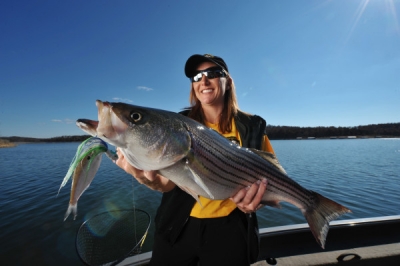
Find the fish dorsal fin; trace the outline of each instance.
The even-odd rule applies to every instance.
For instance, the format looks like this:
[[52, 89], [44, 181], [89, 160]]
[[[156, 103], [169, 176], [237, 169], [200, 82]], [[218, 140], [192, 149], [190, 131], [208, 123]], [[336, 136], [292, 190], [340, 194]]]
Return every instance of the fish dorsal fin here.
[[264, 159], [268, 161], [278, 170], [284, 174], [287, 175], [286, 171], [284, 169], [279, 162], [275, 154], [269, 152], [257, 150], [258, 149], [250, 149], [250, 150]]

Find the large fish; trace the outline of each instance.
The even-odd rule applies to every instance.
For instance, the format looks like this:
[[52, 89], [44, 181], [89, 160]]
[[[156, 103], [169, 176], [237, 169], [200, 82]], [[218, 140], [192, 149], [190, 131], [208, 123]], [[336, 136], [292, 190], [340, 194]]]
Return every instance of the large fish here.
[[111, 159], [114, 160], [118, 158], [114, 153], [109, 150], [107, 144], [99, 138], [91, 137], [84, 141], [78, 146], [77, 151], [63, 180], [58, 192], [60, 192], [61, 188], [67, 183], [73, 173], [69, 205], [64, 217], [64, 222], [72, 212], [75, 220], [77, 214], [77, 203], [80, 197], [89, 186], [94, 178], [100, 165], [103, 152]]
[[289, 177], [273, 154], [251, 149], [243, 148], [231, 142], [215, 131], [191, 119], [177, 113], [161, 110], [119, 103], [102, 102], [98, 100], [96, 104], [98, 108], [98, 121], [79, 119], [76, 124], [86, 132], [118, 147], [130, 163], [137, 168], [144, 170], [158, 170], [164, 176], [197, 199], [199, 195], [212, 199], [227, 199], [242, 189], [265, 177], [268, 181], [267, 189], [262, 199], [262, 203], [274, 207], [279, 207], [279, 201], [286, 201], [298, 207], [304, 215], [317, 242], [324, 248], [326, 238], [329, 228], [329, 222], [343, 214], [351, 211], [345, 207], [315, 192], [303, 187]]

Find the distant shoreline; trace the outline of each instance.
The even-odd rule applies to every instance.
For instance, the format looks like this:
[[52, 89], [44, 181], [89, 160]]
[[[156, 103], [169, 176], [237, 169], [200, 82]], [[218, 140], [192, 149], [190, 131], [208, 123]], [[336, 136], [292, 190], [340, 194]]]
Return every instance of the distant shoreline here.
[[[35, 139], [29, 138], [32, 140], [10, 142], [6, 139], [0, 139], [0, 148], [10, 148], [15, 147], [21, 144], [30, 144], [53, 143], [60, 143], [77, 142], [81, 142], [85, 140], [91, 136], [81, 136], [79, 140], [76, 139], [77, 135], [70, 138], [64, 136], [62, 141], [58, 138], [44, 139]], [[270, 138], [270, 140], [329, 140], [358, 139], [375, 139], [396, 138], [400, 138], [400, 136], [333, 136], [331, 137], [308, 137], [286, 138]]]
[[[330, 139], [356, 139], [379, 138], [400, 138], [400, 123], [387, 123], [385, 124], [374, 124], [362, 126], [348, 127], [305, 127], [283, 126], [279, 126], [267, 125], [266, 130], [266, 134], [270, 140], [297, 140]], [[37, 138], [13, 136], [9, 137], [0, 137], [0, 148], [5, 147], [14, 147], [18, 144], [27, 143], [35, 143], [78, 142], [82, 142], [92, 136], [88, 135], [74, 135], [72, 136], [62, 136], [50, 138]]]
[[10, 148], [15, 147], [18, 145], [15, 143], [0, 143], [0, 148]]
[[0, 148], [16, 147], [16, 146], [20, 144], [33, 143], [58, 143], [63, 142], [61, 143], [70, 142], [82, 142], [90, 137], [90, 135], [75, 135], [73, 136], [65, 136], [50, 138], [42, 138], [20, 137], [16, 136], [8, 137], [1, 137], [0, 140]]

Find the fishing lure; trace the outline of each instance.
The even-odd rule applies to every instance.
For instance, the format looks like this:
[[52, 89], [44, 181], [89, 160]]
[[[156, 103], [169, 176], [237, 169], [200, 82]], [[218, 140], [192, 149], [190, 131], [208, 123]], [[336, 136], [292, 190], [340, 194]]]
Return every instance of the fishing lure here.
[[91, 137], [80, 144], [67, 172], [62, 182], [58, 192], [59, 193], [62, 187], [64, 187], [72, 175], [73, 173], [69, 205], [64, 218], [65, 221], [71, 212], [74, 214], [74, 220], [77, 215], [77, 203], [80, 197], [89, 186], [97, 172], [100, 165], [103, 152], [114, 162], [118, 157], [114, 151], [109, 150], [107, 144], [101, 139], [97, 137]]

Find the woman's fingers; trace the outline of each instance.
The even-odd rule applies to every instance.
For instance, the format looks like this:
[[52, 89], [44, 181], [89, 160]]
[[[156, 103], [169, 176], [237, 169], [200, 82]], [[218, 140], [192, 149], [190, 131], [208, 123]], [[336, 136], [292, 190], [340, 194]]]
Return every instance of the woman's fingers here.
[[242, 189], [231, 198], [236, 204], [239, 209], [246, 213], [249, 213], [254, 212], [259, 209], [262, 205], [260, 203], [265, 192], [267, 185], [267, 181], [265, 178], [260, 181], [258, 181], [250, 186]]

